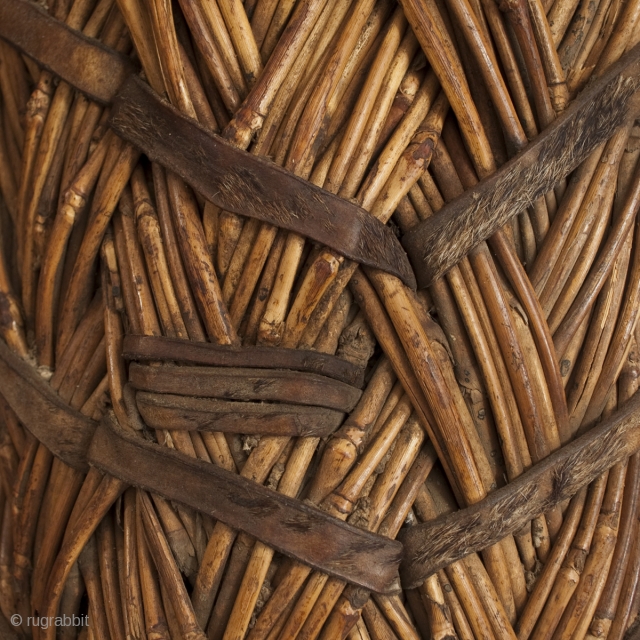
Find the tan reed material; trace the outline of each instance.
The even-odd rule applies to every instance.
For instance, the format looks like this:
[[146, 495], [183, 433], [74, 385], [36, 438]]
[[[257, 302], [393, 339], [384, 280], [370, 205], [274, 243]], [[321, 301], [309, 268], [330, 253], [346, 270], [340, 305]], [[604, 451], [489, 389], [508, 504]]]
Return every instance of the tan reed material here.
[[[513, 181], [505, 198], [524, 201], [517, 216], [493, 226], [487, 243], [456, 237], [447, 241], [451, 267], [425, 290], [413, 291], [397, 278], [285, 229], [209, 203], [180, 171], [150, 160], [110, 128], [111, 108], [2, 41], [0, 53], [0, 336], [34, 376], [3, 360], [0, 406], [0, 610], [23, 616], [22, 630], [34, 638], [210, 638], [214, 640], [338, 639], [622, 638], [638, 612], [637, 471], [636, 436], [622, 404], [636, 392], [639, 259], [637, 127], [633, 127], [635, 75], [599, 94], [601, 113], [613, 109], [595, 151], [575, 150], [576, 132], [568, 130], [552, 150], [543, 134], [593, 76], [596, 80], [638, 42], [638, 1], [410, 0], [179, 0], [54, 0], [46, 12], [142, 67], [142, 81], [178, 112], [247, 154], [242, 196], [247, 206], [265, 206], [276, 187], [259, 180], [261, 155], [411, 238], [419, 225], [433, 223], [473, 196], [490, 224], [501, 203], [488, 200], [485, 180], [537, 138], [539, 158], [554, 170], [544, 177], [545, 192], [528, 199], [531, 186]], [[466, 556], [421, 579], [416, 588], [383, 595], [349, 582], [351, 558], [343, 558], [341, 578], [287, 557], [286, 530], [304, 521], [279, 523], [283, 544], [267, 545], [258, 526], [241, 531], [194, 508], [184, 487], [175, 487], [191, 506], [166, 499], [170, 493], [131, 465], [124, 476], [151, 490], [136, 488], [86, 465], [85, 450], [71, 467], [62, 459], [106, 414], [127, 441], [151, 448], [208, 478], [211, 463], [227, 471], [233, 507], [246, 516], [263, 493], [240, 490], [238, 475], [276, 498], [368, 532], [378, 545], [406, 530], [405, 543], [429, 521], [472, 505], [486, 516], [499, 495], [518, 502], [513, 490], [544, 469], [545, 513], [529, 513], [514, 533], [499, 541], [495, 519], [438, 541], [448, 549], [472, 539]], [[563, 467], [544, 465], [547, 457], [592, 428], [602, 419], [601, 440], [614, 433], [607, 470], [566, 503], [560, 473], [593, 478], [605, 468], [586, 444]], [[43, 616], [90, 614], [90, 628], [29, 628], [24, 621], [36, 613]], [[553, 160], [563, 151], [584, 159], [567, 181]], [[309, 433], [308, 419], [318, 407], [333, 420], [325, 433]], [[296, 430], [270, 432], [270, 412], [299, 422]], [[216, 163], [190, 137], [188, 150], [201, 165]], [[52, 428], [34, 427], [35, 407], [48, 407]], [[362, 393], [340, 380], [347, 374], [364, 381]], [[282, 216], [295, 216], [305, 203], [288, 202]], [[88, 69], [82, 87], [109, 72]], [[66, 447], [46, 445], [81, 430]], [[170, 143], [173, 132], [162, 126], [152, 133]], [[30, 413], [15, 388], [34, 398]], [[244, 426], [249, 401], [256, 423]], [[371, 552], [366, 562], [374, 569], [381, 556]], [[293, 182], [286, 176], [276, 189], [289, 190]], [[234, 419], [217, 418], [221, 403]], [[233, 357], [256, 359], [231, 367]], [[594, 105], [587, 86], [584, 109]]]

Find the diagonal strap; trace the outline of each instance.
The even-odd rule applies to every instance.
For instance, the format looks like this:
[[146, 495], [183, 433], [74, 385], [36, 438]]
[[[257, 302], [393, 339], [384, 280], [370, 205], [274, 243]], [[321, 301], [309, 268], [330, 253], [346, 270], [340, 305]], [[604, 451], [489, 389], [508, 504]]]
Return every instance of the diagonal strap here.
[[456, 264], [480, 242], [490, 237], [514, 215], [523, 211], [539, 197], [548, 192], [602, 143], [609, 139], [628, 117], [637, 117], [640, 106], [636, 93], [640, 85], [640, 44], [638, 44], [597, 80], [591, 83], [557, 120], [500, 170], [454, 200], [433, 216], [420, 223], [403, 238], [403, 244], [415, 269], [419, 287], [426, 287]]
[[34, 368], [13, 353], [0, 338], [0, 392], [26, 428], [55, 455], [70, 466], [86, 473], [89, 469], [86, 459], [86, 453], [98, 423], [68, 407], [38, 373]]
[[406, 546], [401, 573], [404, 588], [418, 587], [430, 575], [471, 553], [487, 548], [520, 529], [533, 518], [568, 499], [608, 469], [635, 453], [640, 447], [640, 394], [636, 393], [629, 401], [599, 425], [544, 459], [518, 478], [473, 506], [410, 528], [400, 538]]
[[27, 0], [0, 0], [0, 36], [81, 91], [101, 103], [116, 103], [110, 125], [122, 137], [141, 149], [147, 156], [172, 170], [211, 202], [228, 211], [255, 218], [306, 237], [333, 249], [353, 261], [391, 273], [415, 290], [415, 278], [407, 256], [392, 230], [356, 204], [338, 197], [296, 176], [271, 162], [239, 149], [201, 127], [195, 120], [182, 116], [138, 78], [132, 76], [134, 68], [130, 61], [96, 41], [70, 28]]
[[129, 78], [115, 100], [110, 125], [121, 137], [138, 147], [150, 158], [177, 173], [198, 192], [225, 210], [254, 218], [297, 233], [336, 250], [347, 258], [368, 266], [375, 266], [398, 277], [406, 284], [415, 289], [415, 279], [406, 255], [392, 230], [363, 209], [296, 176], [266, 159], [241, 151], [200, 126], [195, 120], [185, 117], [163, 100], [145, 83], [137, 78]]
[[287, 497], [214, 465], [194, 459], [126, 433], [113, 418], [106, 418], [97, 430], [88, 453], [89, 462], [99, 469], [135, 486], [158, 493], [166, 498], [180, 502], [208, 514], [234, 528], [244, 531], [279, 551], [327, 573], [378, 592], [386, 593], [398, 590], [397, 574], [402, 545], [396, 541], [358, 529], [298, 500]]
[[80, 32], [71, 29], [51, 16], [37, 4], [24, 0], [1, 0], [0, 5], [0, 36], [29, 56], [45, 68], [69, 83], [92, 99], [103, 104], [111, 103], [118, 89], [128, 76], [136, 72], [135, 67], [128, 58], [105, 46], [97, 40], [85, 36]]

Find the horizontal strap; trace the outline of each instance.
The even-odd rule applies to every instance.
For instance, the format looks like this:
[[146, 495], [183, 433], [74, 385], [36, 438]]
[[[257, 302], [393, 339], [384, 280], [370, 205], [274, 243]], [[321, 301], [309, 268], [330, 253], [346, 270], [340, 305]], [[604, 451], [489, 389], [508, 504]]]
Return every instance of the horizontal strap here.
[[553, 453], [516, 479], [473, 506], [410, 528], [400, 538], [405, 546], [401, 574], [403, 586], [407, 588], [416, 587], [432, 574], [471, 553], [487, 548], [520, 529], [532, 519], [573, 496], [581, 488], [591, 482], [615, 464], [624, 460], [640, 448], [640, 393], [636, 393], [623, 407], [590, 431]]
[[164, 365], [154, 366], [132, 363], [129, 369], [129, 380], [136, 389], [158, 393], [166, 393], [186, 396], [244, 401], [249, 400], [276, 401], [323, 407], [348, 412], [354, 408], [362, 393], [359, 389], [338, 381], [317, 374], [297, 372], [288, 370], [264, 370], [248, 368], [225, 368]]
[[184, 116], [162, 99], [141, 80], [132, 77], [125, 83], [114, 103], [110, 125], [121, 137], [139, 148], [150, 158], [175, 172], [203, 196], [225, 210], [257, 219], [299, 234], [333, 249], [348, 258], [364, 265], [375, 267], [399, 277], [406, 284], [415, 289], [415, 279], [406, 254], [392, 230], [359, 206], [318, 187], [265, 159], [238, 149], [202, 127], [194, 120]]
[[305, 563], [320, 571], [377, 592], [387, 593], [399, 590], [397, 570], [401, 554], [401, 543], [361, 530], [334, 518], [317, 508], [285, 496], [217, 466], [194, 459], [126, 433], [111, 417], [104, 420], [96, 432], [88, 455], [90, 463], [100, 470], [135, 486], [161, 495], [206, 513], [232, 527], [245, 532], [282, 553]]
[[195, 364], [228, 367], [245, 367], [273, 369], [287, 369], [317, 373], [343, 382], [347, 384], [361, 388], [364, 380], [364, 369], [344, 359], [314, 351], [254, 346], [246, 346], [240, 347], [154, 336], [127, 335], [124, 339], [123, 348], [123, 355], [126, 359], [147, 361], [170, 360], [187, 364]]
[[55, 455], [68, 465], [85, 473], [89, 468], [86, 461], [86, 452], [97, 425], [97, 423], [69, 407], [38, 374], [34, 368], [17, 356], [0, 339], [0, 392], [26, 428]]
[[525, 210], [539, 197], [548, 192], [602, 143], [609, 139], [628, 117], [636, 115], [640, 106], [637, 100], [632, 98], [640, 85], [640, 43], [626, 54], [599, 79], [591, 83], [549, 127], [523, 150], [493, 175], [483, 180], [447, 205], [436, 214], [420, 223], [403, 238], [403, 244], [415, 269], [419, 287], [426, 287], [456, 264], [480, 242], [488, 238], [513, 216]]
[[92, 99], [103, 104], [110, 104], [125, 79], [136, 71], [134, 66], [128, 58], [75, 30], [71, 29], [51, 16], [34, 2], [26, 0], [1, 0], [0, 5], [0, 36], [8, 41], [48, 70], [60, 77]]
[[283, 403], [245, 402], [241, 403], [216, 399], [138, 392], [136, 396], [136, 404], [141, 415], [147, 425], [155, 429], [214, 431], [256, 435], [310, 436], [325, 437], [334, 432], [341, 424], [345, 416], [343, 412], [327, 408]]

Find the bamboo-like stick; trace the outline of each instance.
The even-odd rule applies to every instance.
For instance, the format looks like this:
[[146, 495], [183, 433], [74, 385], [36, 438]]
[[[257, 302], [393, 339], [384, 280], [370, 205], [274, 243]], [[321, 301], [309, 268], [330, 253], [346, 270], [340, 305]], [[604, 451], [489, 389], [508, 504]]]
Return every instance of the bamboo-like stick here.
[[[236, 536], [236, 531], [218, 521], [209, 540], [196, 580], [191, 598], [196, 618], [202, 627], [206, 626], [221, 579], [225, 564]], [[257, 446], [251, 453], [240, 473], [243, 477], [249, 478], [260, 483], [264, 481], [290, 438], [279, 436], [263, 437]]]
[[607, 578], [607, 582], [590, 625], [587, 638], [598, 637], [607, 638], [616, 614], [616, 609], [623, 586], [625, 569], [627, 568], [629, 555], [631, 551], [632, 535], [637, 517], [637, 492], [640, 475], [637, 456], [632, 456], [629, 460], [625, 482], [625, 493], [622, 501], [623, 507], [620, 522], [618, 540], [611, 564], [611, 569]]
[[189, 639], [204, 638], [204, 634], [198, 624], [182, 579], [177, 570], [167, 543], [149, 497], [141, 491], [137, 493], [137, 507], [141, 512], [146, 537], [150, 552], [154, 559], [161, 581], [165, 586], [179, 625], [181, 636]]
[[[141, 591], [143, 600], [146, 636], [151, 640], [169, 640], [170, 636], [165, 613], [163, 609], [160, 590], [158, 583], [158, 576], [149, 550], [146, 542], [141, 512], [137, 507], [135, 511], [136, 523], [136, 540]], [[137, 495], [134, 497], [137, 503]]]
[[118, 569], [116, 557], [114, 522], [110, 511], [101, 522], [96, 531], [96, 538], [100, 569], [100, 576], [106, 607], [106, 616], [108, 624], [109, 634], [112, 638], [120, 640], [124, 639], [124, 625], [117, 573]]
[[615, 465], [609, 472], [606, 492], [591, 544], [591, 548], [583, 569], [580, 582], [565, 610], [553, 637], [570, 637], [574, 633], [580, 638], [584, 637], [605, 585], [614, 550], [618, 532], [620, 512], [627, 466], [626, 462]]
[[[589, 296], [590, 288], [594, 280], [598, 283], [597, 273], [585, 288], [585, 298], [578, 298], [575, 308], [570, 307], [572, 300], [585, 280], [588, 269], [595, 259], [597, 247], [603, 236], [609, 216], [605, 215], [598, 218], [593, 226], [589, 239], [575, 265], [571, 274], [571, 278], [566, 284], [549, 317], [550, 328], [554, 333], [558, 333], [557, 349], [566, 348], [572, 332], [576, 327], [576, 320], [581, 321], [581, 302], [588, 307], [596, 299]], [[618, 238], [619, 247], [625, 246], [623, 242]], [[604, 210], [608, 215], [610, 211], [608, 206]], [[611, 246], [604, 246], [605, 251], [609, 250]], [[596, 266], [601, 267], [601, 262]], [[573, 312], [568, 316], [568, 311]], [[612, 240], [616, 240], [615, 235]], [[607, 205], [611, 204], [610, 200]]]
[[44, 591], [55, 557], [58, 546], [62, 539], [65, 527], [83, 482], [83, 474], [54, 458], [49, 481], [43, 503], [40, 519], [42, 526], [42, 535], [39, 544], [37, 537], [34, 552], [33, 586], [31, 602], [33, 610], [39, 610], [43, 601]]
[[[239, 107], [242, 97], [246, 92], [246, 85], [243, 77], [226, 29], [216, 3], [196, 3], [182, 2], [181, 8], [194, 36], [195, 43], [201, 54], [203, 62], [213, 78], [224, 104], [229, 111], [234, 112]], [[223, 38], [220, 47], [213, 37], [214, 32], [218, 38]]]
[[13, 166], [9, 153], [5, 139], [6, 132], [3, 130], [0, 136], [0, 193], [7, 208], [14, 226], [14, 228], [17, 224], [17, 197], [18, 185], [14, 175]]
[[122, 522], [124, 535], [124, 565], [122, 578], [124, 578], [124, 589], [122, 589], [123, 605], [126, 612], [126, 635], [138, 640], [145, 637], [143, 602], [137, 543], [136, 497], [134, 489], [128, 489], [124, 495], [123, 518]]
[[97, 640], [104, 640], [109, 637], [109, 630], [100, 577], [99, 556], [95, 536], [92, 536], [87, 543], [81, 553], [78, 562], [87, 591], [88, 597], [90, 602], [89, 607], [90, 625]]
[[[366, 628], [371, 638], [378, 640], [397, 640], [397, 637], [379, 610], [370, 599], [363, 607], [362, 615], [362, 619], [366, 624]], [[357, 629], [357, 624], [354, 628]]]
[[218, 0], [218, 4], [241, 62], [249, 86], [253, 85], [262, 71], [262, 60], [245, 11], [240, 0]]
[[[59, 609], [59, 613], [63, 620], [65, 616], [72, 619], [74, 615], [77, 616], [80, 608], [82, 596], [84, 595], [85, 589], [77, 561], [73, 566], [67, 579], [64, 590]], [[71, 624], [67, 628], [63, 628], [59, 634], [61, 640], [73, 640], [75, 637], [75, 629]]]
[[[46, 598], [42, 612], [47, 616], [55, 617], [57, 612], [64, 585], [67, 577], [84, 546], [95, 530], [102, 519], [113, 503], [125, 488], [120, 481], [106, 476], [96, 490], [83, 513], [66, 533], [65, 538], [57, 558], [53, 566], [48, 583]], [[55, 640], [55, 626], [52, 625], [41, 634], [41, 640]]]
[[92, 203], [89, 225], [85, 234], [71, 278], [67, 295], [61, 309], [56, 353], [60, 354], [64, 351], [86, 305], [90, 294], [92, 269], [100, 247], [101, 242], [116, 205], [140, 154], [129, 145], [126, 144], [117, 164], [110, 173], [108, 185]]
[[7, 134], [12, 136], [21, 150], [24, 144], [25, 133], [21, 122], [20, 111], [29, 98], [29, 91], [22, 74], [18, 71], [17, 67], [22, 64], [18, 52], [3, 42], [0, 53], [3, 63], [0, 69], [0, 90], [4, 100], [9, 128]]
[[582, 348], [581, 356], [573, 376], [572, 386], [569, 388], [568, 401], [571, 416], [570, 427], [574, 433], [582, 424], [589, 402], [599, 378], [609, 345], [615, 329], [614, 319], [618, 315], [622, 302], [630, 255], [630, 237], [628, 243], [617, 260], [610, 278], [607, 289], [601, 293]]
[[540, 298], [553, 268], [558, 260], [566, 238], [571, 229], [595, 172], [605, 145], [602, 145], [592, 153], [574, 173], [571, 179], [569, 186], [538, 255], [528, 274], [533, 287]]
[[154, 186], [158, 218], [165, 248], [172, 281], [183, 320], [189, 334], [189, 339], [197, 341], [205, 341], [206, 337], [198, 313], [194, 299], [187, 280], [181, 257], [179, 252], [171, 217], [164, 170], [158, 165], [154, 163], [153, 168]]
[[[36, 216], [38, 203], [42, 195], [46, 180], [56, 154], [64, 153], [64, 148], [59, 148], [59, 144], [62, 140], [68, 113], [74, 93], [73, 87], [63, 81], [56, 89], [47, 112], [47, 117], [43, 127], [37, 152], [29, 178], [29, 195], [25, 195], [23, 208], [21, 212], [22, 238], [22, 267], [23, 291], [22, 298], [28, 326], [32, 326], [34, 321], [37, 277], [37, 265], [35, 261], [35, 247], [34, 240], [36, 229]], [[78, 0], [69, 15], [67, 23], [70, 27], [78, 29], [83, 27], [94, 4], [88, 1], [82, 2]], [[109, 8], [113, 0], [100, 0], [95, 9], [95, 13], [106, 15], [105, 6]], [[96, 35], [95, 28], [97, 24], [89, 24], [90, 30], [95, 32], [90, 35]]]
[[150, 196], [142, 168], [138, 166], [134, 171], [131, 182], [134, 200], [134, 209], [138, 234], [143, 251], [153, 291], [157, 309], [161, 319], [165, 335], [183, 338], [188, 338], [187, 330], [182, 318], [169, 273], [169, 269], [161, 236], [159, 223], [156, 212], [151, 203]]
[[[0, 334], [10, 348], [21, 357], [26, 358], [28, 354], [28, 348], [23, 328], [24, 326], [22, 315], [19, 307], [18, 300], [14, 292], [4, 255], [3, 253], [0, 257], [0, 301], [6, 310], [2, 315], [2, 320], [0, 320]], [[0, 242], [4, 241], [3, 232], [5, 225], [0, 226]]]
[[635, 220], [637, 211], [640, 204], [640, 168], [633, 177], [626, 194], [626, 198], [623, 209], [617, 216], [604, 245], [601, 249], [597, 259], [578, 294], [562, 322], [554, 334], [554, 340], [557, 344], [560, 352], [564, 351], [572, 334], [582, 321], [610, 273], [617, 256], [621, 250]]
[[532, 290], [531, 286], [516, 259], [506, 237], [502, 232], [498, 232], [491, 240], [491, 244], [497, 254], [503, 268], [518, 294], [519, 299], [525, 308], [532, 326], [532, 331], [545, 373], [545, 377], [548, 383], [555, 414], [558, 421], [558, 427], [561, 441], [564, 445], [568, 438], [567, 430], [568, 414], [565, 396], [563, 390], [554, 345], [537, 298]]
[[102, 293], [98, 291], [87, 309], [69, 343], [68, 347], [60, 359], [56, 370], [50, 380], [51, 387], [57, 391], [61, 388], [69, 374], [76, 376], [83, 370], [83, 366], [78, 367], [75, 363], [76, 356], [87, 358], [86, 351], [94, 350], [99, 342], [104, 329], [102, 325], [103, 306]]
[[583, 489], [573, 498], [567, 511], [562, 526], [550, 555], [541, 573], [537, 578], [534, 588], [518, 622], [516, 629], [519, 640], [527, 640], [542, 611], [546, 601], [552, 589], [556, 578], [578, 527], [584, 508], [587, 490]]
[[474, 636], [472, 629], [458, 597], [452, 585], [444, 571], [438, 571], [438, 577], [443, 591], [444, 599], [449, 609], [456, 634], [460, 640], [471, 640]]
[[636, 2], [629, 2], [625, 6], [617, 22], [617, 27], [611, 37], [597, 63], [593, 72], [593, 77], [598, 77], [612, 64], [620, 57], [625, 50], [629, 42], [632, 41], [640, 16], [640, 3]]
[[39, 444], [29, 470], [29, 475], [24, 487], [24, 497], [21, 502], [19, 513], [14, 515], [13, 551], [13, 578], [16, 597], [15, 603], [16, 609], [22, 616], [28, 616], [30, 609], [30, 581], [29, 571], [36, 530], [38, 515], [48, 480], [52, 462], [52, 453], [43, 445]]
[[537, 619], [533, 634], [528, 636], [537, 640], [543, 638], [551, 638], [565, 609], [565, 608], [577, 586], [584, 566], [585, 559], [589, 552], [596, 524], [597, 516], [602, 504], [606, 486], [607, 474], [604, 474], [590, 485], [580, 524], [569, 550], [562, 564], [547, 600], [546, 605]]

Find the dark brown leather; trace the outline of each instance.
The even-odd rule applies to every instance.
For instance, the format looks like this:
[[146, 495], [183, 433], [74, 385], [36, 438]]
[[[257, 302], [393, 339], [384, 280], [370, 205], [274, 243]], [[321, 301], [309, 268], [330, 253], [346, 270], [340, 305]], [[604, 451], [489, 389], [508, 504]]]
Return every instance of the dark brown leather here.
[[136, 395], [136, 406], [146, 425], [156, 429], [216, 431], [242, 434], [327, 437], [341, 425], [345, 417], [344, 412], [317, 406], [307, 406], [287, 403], [239, 402], [208, 398], [197, 398], [167, 394], [156, 394], [139, 391]]
[[361, 390], [344, 383], [317, 374], [275, 369], [271, 370], [165, 365], [153, 366], [131, 363], [129, 370], [129, 380], [136, 389], [158, 393], [165, 393], [196, 397], [217, 398], [242, 401], [249, 400], [271, 402], [275, 401], [330, 408], [345, 412], [351, 411], [361, 396]]
[[419, 287], [426, 287], [456, 264], [480, 242], [488, 238], [514, 215], [524, 210], [576, 167], [600, 144], [610, 138], [613, 133], [629, 116], [638, 114], [638, 95], [634, 95], [640, 85], [640, 43], [626, 54], [599, 79], [590, 84], [559, 118], [521, 152], [494, 174], [447, 205], [435, 215], [420, 223], [403, 238], [403, 244], [415, 269]]
[[0, 36], [34, 59], [40, 64], [97, 102], [108, 104], [112, 102], [117, 91], [127, 77], [136, 71], [130, 60], [126, 57], [75, 30], [69, 28], [61, 22], [53, 18], [35, 3], [24, 0], [0, 0]]
[[640, 448], [640, 394], [635, 394], [624, 406], [596, 427], [552, 454], [515, 480], [491, 494], [484, 500], [465, 509], [410, 528], [400, 538], [405, 546], [401, 574], [404, 588], [412, 588], [422, 584], [428, 576], [469, 554], [489, 547], [508, 535], [516, 532], [534, 518], [566, 500], [615, 464], [624, 460]]
[[141, 149], [149, 157], [175, 172], [205, 197], [225, 210], [252, 217], [297, 233], [332, 248], [349, 259], [393, 274], [415, 290], [415, 278], [406, 254], [392, 230], [355, 204], [340, 198], [298, 177], [268, 161], [236, 148], [199, 126], [196, 121], [182, 116], [138, 78], [132, 76], [134, 68], [129, 60], [95, 40], [86, 37], [53, 18], [33, 3], [25, 0], [1, 0], [0, 5], [0, 36], [81, 91], [100, 103], [116, 103], [110, 126], [124, 138]]
[[415, 278], [405, 253], [391, 229], [358, 206], [334, 195], [296, 176], [267, 160], [240, 150], [203, 128], [195, 121], [185, 117], [163, 100], [138, 78], [130, 78], [122, 88], [115, 101], [110, 122], [112, 128], [123, 138], [139, 148], [149, 157], [178, 174], [199, 193], [225, 210], [255, 218], [302, 235], [331, 248], [348, 258], [362, 264], [375, 267], [399, 277], [406, 284], [415, 289]]
[[301, 501], [289, 498], [214, 465], [191, 458], [124, 432], [112, 418], [104, 420], [96, 432], [88, 454], [89, 462], [99, 469], [135, 486], [157, 493], [206, 513], [234, 528], [246, 532], [286, 555], [293, 557], [323, 572], [378, 592], [386, 593], [398, 591], [397, 571], [402, 548], [399, 542], [352, 527]]
[[17, 356], [0, 339], [0, 391], [23, 425], [54, 454], [70, 466], [84, 472], [88, 471], [86, 452], [98, 424], [69, 407], [38, 374], [34, 368]]
[[363, 368], [337, 357], [313, 351], [255, 346], [239, 347], [153, 336], [126, 335], [124, 339], [123, 354], [127, 360], [152, 361], [168, 360], [182, 363], [228, 367], [246, 367], [272, 369], [287, 369], [320, 374], [359, 388], [363, 385], [364, 372]]
[[206, 513], [319, 570], [375, 591], [390, 592], [399, 590], [398, 569], [402, 547], [399, 542], [361, 530], [336, 519], [316, 508], [278, 493], [211, 464], [189, 458], [172, 450], [146, 441], [138, 434], [127, 434], [116, 424], [113, 416], [101, 426], [68, 407], [30, 365], [11, 352], [0, 339], [0, 391], [24, 426], [55, 455], [74, 468], [86, 472], [90, 464], [123, 481], [185, 504]]

